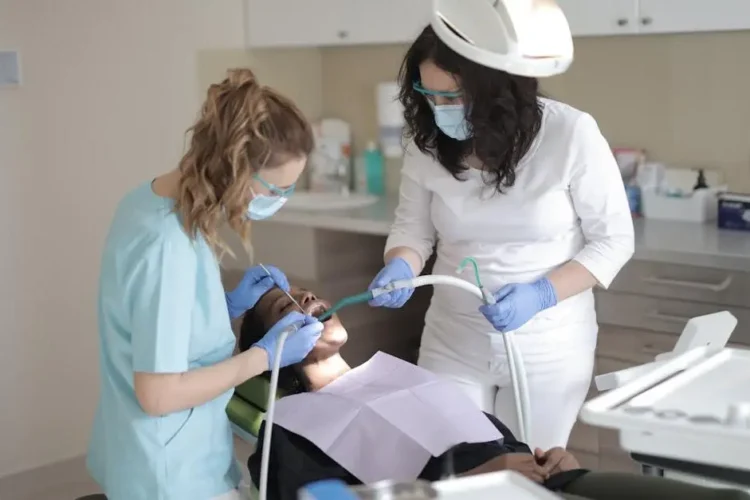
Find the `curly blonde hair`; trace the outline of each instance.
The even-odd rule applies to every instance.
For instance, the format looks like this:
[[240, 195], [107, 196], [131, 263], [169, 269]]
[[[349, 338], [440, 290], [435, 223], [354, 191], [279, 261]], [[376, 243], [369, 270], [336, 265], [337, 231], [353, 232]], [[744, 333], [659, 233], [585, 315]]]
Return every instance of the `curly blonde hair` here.
[[197, 122], [189, 129], [190, 143], [188, 150], [179, 163], [180, 180], [175, 209], [182, 218], [186, 230], [194, 239], [200, 234], [217, 253], [229, 252], [228, 246], [219, 235], [219, 229], [225, 219], [249, 249], [250, 222], [246, 214], [251, 197], [251, 184], [253, 177], [259, 170], [277, 167], [293, 159], [309, 156], [313, 148], [313, 134], [310, 124], [293, 102], [270, 88], [259, 84], [253, 72], [248, 69], [232, 69], [221, 83], [211, 85]]

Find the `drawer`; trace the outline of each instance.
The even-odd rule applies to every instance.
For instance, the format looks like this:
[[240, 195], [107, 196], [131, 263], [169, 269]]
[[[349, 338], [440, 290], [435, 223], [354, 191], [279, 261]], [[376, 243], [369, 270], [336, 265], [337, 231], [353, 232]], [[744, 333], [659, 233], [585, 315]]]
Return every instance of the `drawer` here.
[[641, 471], [641, 467], [638, 463], [631, 459], [627, 453], [623, 452], [619, 454], [611, 454], [604, 452], [602, 452], [599, 457], [599, 468], [596, 470], [603, 472], [608, 472], [631, 473], [640, 475]]
[[718, 269], [632, 260], [621, 271], [611, 286], [611, 290], [659, 297], [733, 306], [750, 307], [750, 273], [727, 271]]
[[599, 469], [600, 458], [598, 454], [579, 451], [571, 449], [570, 451], [578, 461], [582, 468], [591, 470], [595, 471]]
[[663, 299], [610, 291], [599, 291], [597, 295], [597, 316], [600, 323], [676, 334], [680, 334], [689, 319], [726, 310], [732, 313], [738, 320], [738, 327], [733, 334], [732, 341], [744, 345], [750, 344], [750, 329], [745, 325], [750, 325], [750, 309], [671, 299]]
[[633, 363], [627, 362], [620, 360], [601, 357], [597, 355], [595, 375], [600, 375], [617, 371], [623, 370], [637, 365], [637, 363]]
[[600, 357], [619, 360], [636, 365], [652, 362], [657, 355], [672, 351], [677, 340], [674, 335], [616, 326], [603, 325], [600, 327], [596, 353]]
[[595, 454], [599, 452], [600, 447], [599, 440], [599, 435], [600, 429], [588, 425], [579, 421], [574, 426], [567, 444], [567, 449]]

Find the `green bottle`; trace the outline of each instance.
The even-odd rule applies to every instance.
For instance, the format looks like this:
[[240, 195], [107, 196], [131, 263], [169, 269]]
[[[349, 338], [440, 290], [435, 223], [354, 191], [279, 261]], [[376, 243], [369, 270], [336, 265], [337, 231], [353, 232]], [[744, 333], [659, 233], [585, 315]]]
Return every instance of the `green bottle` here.
[[365, 175], [367, 180], [367, 192], [372, 195], [381, 196], [385, 195], [384, 168], [384, 158], [374, 141], [370, 141], [366, 149], [363, 154]]

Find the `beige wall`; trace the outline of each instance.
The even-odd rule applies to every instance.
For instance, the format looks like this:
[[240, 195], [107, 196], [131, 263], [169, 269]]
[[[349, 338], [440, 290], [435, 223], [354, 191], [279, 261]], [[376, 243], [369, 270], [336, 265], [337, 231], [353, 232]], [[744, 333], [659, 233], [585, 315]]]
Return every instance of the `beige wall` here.
[[[569, 103], [593, 114], [613, 146], [637, 146], [646, 148], [653, 158], [687, 167], [721, 167], [733, 189], [750, 192], [750, 100], [747, 96], [750, 85], [750, 32], [663, 36], [589, 38], [576, 40], [576, 60], [569, 73], [544, 82], [544, 89], [550, 96]], [[406, 47], [401, 45], [364, 48], [332, 48], [323, 50], [323, 109], [326, 115], [343, 118], [353, 123], [358, 147], [376, 134], [374, 95], [376, 83], [394, 78]], [[390, 168], [388, 179], [389, 189], [397, 189], [397, 168]]]
[[[0, 88], [0, 355], [0, 476], [84, 454], [98, 391], [96, 295], [100, 251], [115, 204], [129, 188], [175, 166], [183, 148], [184, 132], [195, 116], [207, 82], [220, 77], [228, 65], [258, 65], [262, 78], [283, 88], [304, 89], [306, 93], [293, 95], [312, 116], [320, 115], [320, 64], [316, 50], [291, 52], [255, 59], [244, 51], [243, 0], [130, 0], [122, 2], [87, 0], [0, 0], [0, 48], [20, 49], [25, 84], [19, 88]], [[226, 57], [203, 66], [204, 55], [216, 52]]]

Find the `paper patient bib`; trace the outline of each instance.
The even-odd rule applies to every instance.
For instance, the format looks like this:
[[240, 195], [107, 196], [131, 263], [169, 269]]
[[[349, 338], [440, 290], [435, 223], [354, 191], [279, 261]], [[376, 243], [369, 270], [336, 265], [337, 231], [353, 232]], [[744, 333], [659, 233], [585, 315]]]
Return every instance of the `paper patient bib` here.
[[411, 481], [416, 480], [431, 457], [441, 455], [454, 446], [463, 443], [479, 443], [500, 440], [503, 436], [466, 395], [452, 382], [444, 380], [424, 369], [384, 353], [379, 352], [364, 364], [350, 371], [319, 391], [285, 397], [277, 402], [274, 423], [309, 440], [359, 480], [366, 484], [382, 480]]

